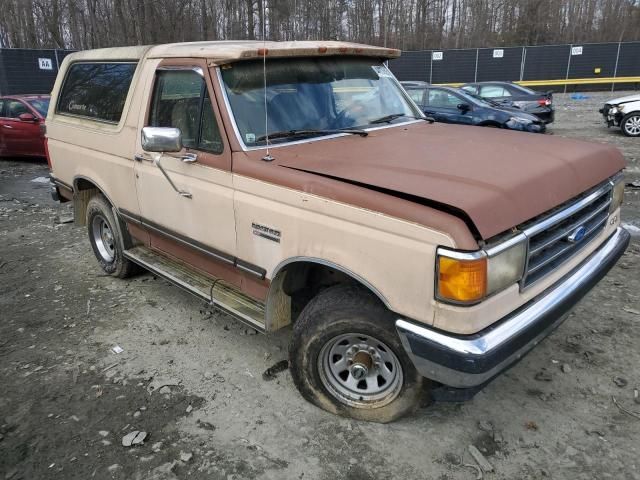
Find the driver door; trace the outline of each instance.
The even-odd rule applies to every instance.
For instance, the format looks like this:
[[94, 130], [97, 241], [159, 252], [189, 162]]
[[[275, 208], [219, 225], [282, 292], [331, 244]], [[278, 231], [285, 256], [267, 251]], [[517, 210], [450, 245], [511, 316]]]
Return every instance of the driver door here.
[[[162, 63], [154, 70], [152, 87], [146, 102], [147, 112], [140, 126], [138, 136], [143, 126], [168, 127], [180, 128], [182, 134], [183, 150], [176, 154], [151, 154], [142, 150], [140, 139], [136, 142], [135, 171], [141, 223], [150, 232], [150, 246], [206, 270], [205, 265], [210, 260], [232, 265], [236, 251], [236, 242], [230, 148], [220, 128], [221, 122], [207, 66], [200, 60], [173, 60], [171, 64]], [[161, 170], [154, 161], [153, 155], [159, 155]]]
[[23, 113], [32, 114], [28, 107], [20, 100], [12, 99], [5, 99], [4, 118], [0, 118], [0, 127], [3, 131], [3, 141], [7, 152], [11, 155], [30, 155], [37, 151], [36, 145], [41, 137], [39, 123], [34, 121], [21, 121], [19, 117]]
[[433, 117], [436, 121], [449, 123], [462, 124], [472, 124], [472, 113], [471, 109], [464, 111], [457, 107], [462, 104], [469, 104], [464, 99], [446, 90], [435, 88], [430, 88], [428, 93], [427, 104], [424, 108], [425, 113]]

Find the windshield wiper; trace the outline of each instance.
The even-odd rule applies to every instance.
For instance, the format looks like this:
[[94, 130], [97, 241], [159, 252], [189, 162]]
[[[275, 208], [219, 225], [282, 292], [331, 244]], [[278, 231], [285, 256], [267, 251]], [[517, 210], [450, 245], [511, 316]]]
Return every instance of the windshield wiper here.
[[294, 130], [272, 132], [267, 135], [264, 135], [257, 138], [256, 141], [262, 141], [268, 139], [276, 139], [293, 137], [297, 136], [314, 135], [326, 135], [344, 133], [358, 135], [365, 137], [369, 134], [365, 130], [359, 129], [298, 129], [300, 130], [292, 129]]
[[433, 123], [433, 119], [429, 117], [420, 117], [403, 113], [394, 113], [370, 121], [369, 124], [389, 123], [395, 119], [400, 117], [404, 117], [411, 118], [419, 120], [424, 120]]

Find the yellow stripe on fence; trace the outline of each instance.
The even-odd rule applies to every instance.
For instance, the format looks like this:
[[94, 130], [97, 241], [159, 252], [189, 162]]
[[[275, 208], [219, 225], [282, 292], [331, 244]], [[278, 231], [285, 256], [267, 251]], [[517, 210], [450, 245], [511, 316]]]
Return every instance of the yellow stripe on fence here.
[[[524, 86], [552, 86], [575, 85], [601, 84], [624, 83], [640, 83], [640, 76], [632, 76], [630, 77], [610, 77], [590, 78], [568, 79], [544, 80], [538, 80], [516, 81], [514, 83]], [[457, 87], [462, 86], [464, 82], [460, 82], [456, 83], [449, 83], [435, 84]]]

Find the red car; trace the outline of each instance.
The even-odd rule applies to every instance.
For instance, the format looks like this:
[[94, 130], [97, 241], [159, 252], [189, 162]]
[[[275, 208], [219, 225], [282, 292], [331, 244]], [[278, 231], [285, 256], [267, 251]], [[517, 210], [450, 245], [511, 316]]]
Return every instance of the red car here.
[[49, 105], [50, 95], [13, 95], [0, 97], [0, 157], [24, 156], [45, 157], [44, 129], [43, 128]]

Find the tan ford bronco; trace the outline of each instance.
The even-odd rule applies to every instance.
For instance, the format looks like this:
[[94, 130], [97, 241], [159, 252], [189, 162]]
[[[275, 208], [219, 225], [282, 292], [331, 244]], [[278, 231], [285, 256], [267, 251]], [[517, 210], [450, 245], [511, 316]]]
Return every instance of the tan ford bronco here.
[[76, 223], [86, 225], [91, 245], [103, 271], [124, 279], [140, 266], [170, 281], [265, 334], [292, 325], [289, 364], [294, 383], [306, 399], [329, 412], [384, 423], [413, 410], [426, 399], [466, 399], [523, 356], [563, 321], [569, 311], [613, 266], [628, 245], [630, 235], [620, 227], [623, 156], [610, 146], [502, 130], [435, 124], [426, 119], [387, 68], [384, 61], [399, 55], [398, 50], [337, 42], [201, 42], [142, 47], [130, 47], [78, 52], [64, 58], [45, 123], [54, 198], [73, 201]]

